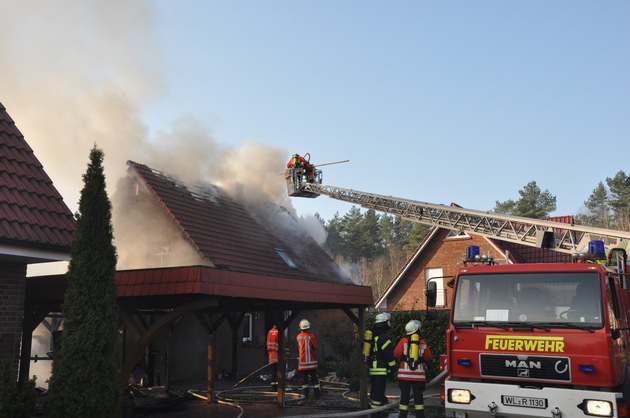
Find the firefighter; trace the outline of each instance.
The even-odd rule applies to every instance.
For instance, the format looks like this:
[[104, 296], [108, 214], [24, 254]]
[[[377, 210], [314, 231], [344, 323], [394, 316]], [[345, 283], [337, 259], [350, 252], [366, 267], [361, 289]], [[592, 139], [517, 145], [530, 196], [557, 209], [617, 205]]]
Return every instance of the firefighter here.
[[309, 160], [304, 157], [297, 154], [293, 154], [293, 155], [287, 164], [287, 168], [295, 168], [297, 173], [301, 176], [303, 175], [308, 183], [313, 183], [315, 179], [315, 167], [311, 164]]
[[431, 353], [425, 341], [421, 337], [421, 324], [419, 320], [411, 320], [405, 326], [406, 336], [400, 340], [394, 350], [394, 355], [399, 361], [399, 365], [397, 378], [401, 392], [399, 407], [399, 418], [406, 418], [408, 414], [409, 403], [411, 391], [413, 390], [414, 408], [416, 417], [425, 417], [424, 409], [423, 392], [425, 388], [426, 380], [426, 374], [425, 363], [431, 359]]
[[393, 379], [395, 371], [396, 361], [393, 353], [394, 347], [389, 335], [390, 322], [391, 316], [389, 313], [381, 313], [375, 316], [375, 323], [372, 330], [373, 335], [371, 355], [368, 361], [368, 370], [371, 386], [369, 400], [371, 409], [379, 408], [389, 403], [385, 394], [388, 377]]
[[303, 382], [302, 388], [305, 400], [309, 398], [309, 385], [308, 379], [310, 375], [312, 386], [314, 389], [315, 398], [319, 398], [321, 394], [321, 388], [318, 376], [318, 363], [316, 358], [317, 342], [314, 334], [309, 331], [311, 325], [308, 320], [304, 319], [299, 322], [299, 327], [301, 331], [296, 337], [298, 345], [299, 354], [298, 369], [302, 376]]
[[[266, 346], [268, 353], [269, 362], [272, 366], [271, 391], [278, 391], [278, 368], [279, 334], [279, 330], [275, 324], [269, 331], [267, 335]], [[287, 339], [285, 335], [285, 358], [288, 358], [290, 351]]]

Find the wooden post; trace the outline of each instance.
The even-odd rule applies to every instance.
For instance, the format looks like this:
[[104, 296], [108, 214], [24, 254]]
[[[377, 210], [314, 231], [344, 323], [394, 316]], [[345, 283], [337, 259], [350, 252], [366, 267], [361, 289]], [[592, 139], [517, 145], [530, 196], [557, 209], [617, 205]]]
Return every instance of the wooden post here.
[[287, 361], [286, 357], [285, 330], [283, 321], [278, 321], [278, 352], [277, 375], [278, 388], [277, 397], [277, 405], [280, 407], [284, 407], [285, 374]]
[[213, 328], [208, 335], [208, 350], [207, 373], [207, 403], [213, 403], [214, 373], [214, 357], [215, 335], [215, 331]]

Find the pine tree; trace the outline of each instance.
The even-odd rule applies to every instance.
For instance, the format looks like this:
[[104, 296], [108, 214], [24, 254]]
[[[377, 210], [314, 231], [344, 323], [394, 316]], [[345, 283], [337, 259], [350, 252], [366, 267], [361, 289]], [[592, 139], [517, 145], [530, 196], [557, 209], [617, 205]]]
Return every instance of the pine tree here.
[[369, 261], [373, 261], [381, 255], [384, 254], [385, 246], [380, 230], [380, 215], [378, 215], [374, 209], [369, 209], [364, 214], [360, 223], [361, 233], [361, 241], [360, 245], [362, 258], [365, 258]]
[[48, 395], [48, 417], [75, 417], [108, 418], [120, 416], [120, 390], [116, 351], [116, 342], [119, 316], [116, 301], [115, 286], [116, 250], [113, 244], [113, 230], [111, 222], [111, 204], [106, 192], [102, 150], [94, 146], [90, 153], [90, 161], [86, 172], [83, 176], [84, 186], [80, 197], [76, 228], [71, 251], [71, 259], [66, 276], [68, 284], [62, 308], [63, 318], [63, 332], [59, 349], [54, 352], [54, 360]]
[[537, 219], [550, 216], [548, 215], [556, 209], [556, 197], [551, 194], [549, 190], [541, 191], [535, 181], [530, 181], [523, 189], [518, 192], [520, 196], [518, 201], [509, 200], [502, 202], [496, 201], [495, 207], [492, 212], [503, 214], [507, 214]]
[[610, 190], [610, 205], [612, 208], [614, 215], [614, 226], [620, 230], [630, 230], [630, 175], [626, 175], [624, 171], [620, 170], [613, 178], [606, 177], [606, 181]]
[[341, 236], [343, 240], [345, 249], [343, 254], [344, 258], [352, 263], [358, 263], [363, 258], [362, 247], [364, 233], [363, 224], [362, 226], [363, 216], [358, 207], [352, 206], [348, 212], [343, 216], [341, 224]]
[[343, 239], [341, 235], [342, 225], [342, 221], [338, 212], [336, 212], [333, 218], [326, 225], [327, 236], [325, 242], [324, 247], [329, 254], [333, 257], [343, 256], [344, 252], [344, 246]]
[[579, 214], [578, 219], [587, 225], [605, 228], [610, 228], [611, 210], [609, 200], [609, 195], [608, 191], [601, 180], [597, 186], [593, 191], [589, 197], [584, 203], [585, 207], [588, 212], [585, 214]]

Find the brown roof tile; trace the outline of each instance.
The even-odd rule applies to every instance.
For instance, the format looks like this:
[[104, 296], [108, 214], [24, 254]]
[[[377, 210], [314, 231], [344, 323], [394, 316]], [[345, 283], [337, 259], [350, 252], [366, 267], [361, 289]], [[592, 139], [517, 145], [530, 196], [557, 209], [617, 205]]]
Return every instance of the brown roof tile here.
[[38, 160], [2, 104], [0, 104], [0, 241], [6, 244], [65, 252], [69, 253], [72, 241], [72, 236], [75, 226], [75, 221], [72, 214]]
[[[233, 198], [224, 190], [212, 184], [183, 184], [167, 174], [129, 160], [128, 164], [146, 186], [165, 212], [180, 229], [183, 234], [202, 256], [218, 268], [236, 272], [323, 282], [353, 284], [351, 280], [334, 262], [319, 245], [298, 226], [297, 222], [286, 214], [293, 222], [292, 227], [283, 229], [275, 225], [257, 221], [255, 214], [244, 203]], [[282, 250], [296, 265], [297, 269], [291, 268], [278, 253], [277, 249]]]

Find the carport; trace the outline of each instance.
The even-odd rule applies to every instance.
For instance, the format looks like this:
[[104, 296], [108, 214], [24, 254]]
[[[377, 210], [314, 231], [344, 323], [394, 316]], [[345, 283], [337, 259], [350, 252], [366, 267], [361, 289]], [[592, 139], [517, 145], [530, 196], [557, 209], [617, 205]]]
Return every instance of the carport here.
[[[120, 379], [122, 387], [126, 386], [132, 371], [155, 336], [187, 314], [194, 314], [205, 330], [208, 338], [207, 389], [209, 394], [213, 394], [215, 370], [215, 331], [223, 321], [227, 321], [233, 330], [232, 349], [235, 354], [238, 348], [236, 331], [246, 312], [262, 312], [273, 317], [280, 330], [284, 331], [298, 314], [304, 310], [341, 309], [356, 326], [360, 336], [365, 332], [365, 312], [373, 303], [371, 287], [320, 282], [282, 278], [227, 271], [205, 266], [193, 266], [120, 271], [116, 273], [116, 284], [120, 314], [124, 327], [133, 327], [141, 336], [133, 345], [132, 349], [124, 353]], [[20, 370], [22, 379], [27, 378], [30, 359], [30, 343], [35, 327], [52, 312], [60, 312], [66, 283], [64, 275], [54, 275], [27, 279], [22, 358]], [[361, 407], [367, 407], [367, 369], [357, 364], [360, 376]], [[283, 404], [284, 368], [278, 368], [279, 381], [278, 404]], [[284, 350], [280, 349], [279, 363], [284, 363]], [[232, 369], [236, 370], [236, 355], [232, 355]], [[150, 322], [144, 320], [148, 315], [155, 319]], [[290, 313], [287, 320], [283, 320], [285, 311]], [[210, 395], [208, 401], [213, 401]]]

